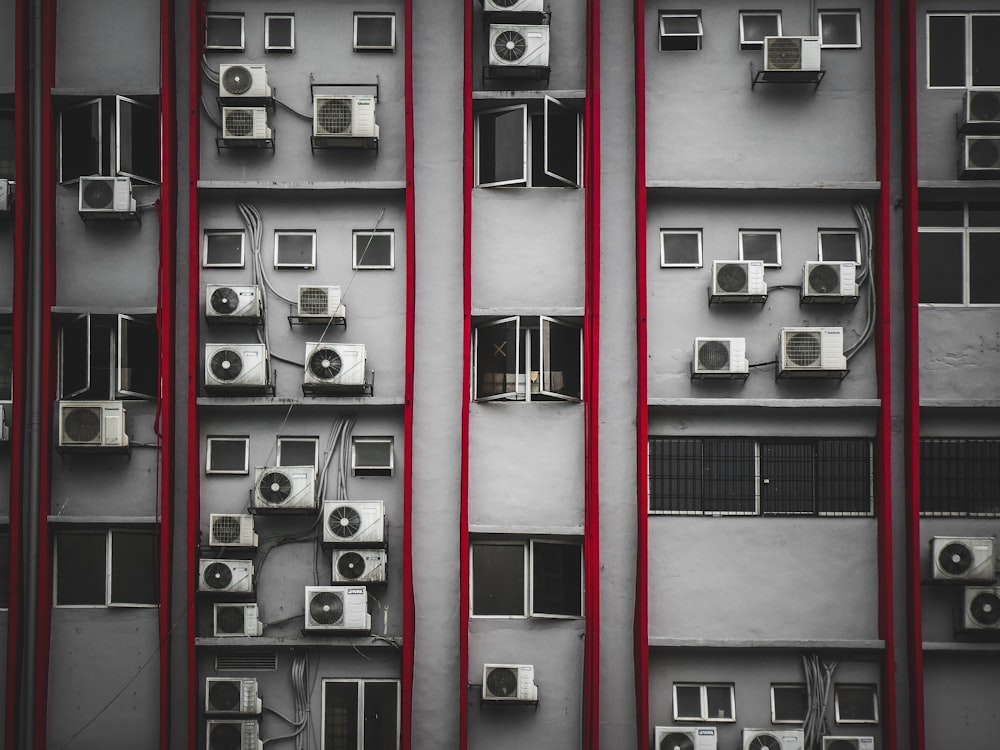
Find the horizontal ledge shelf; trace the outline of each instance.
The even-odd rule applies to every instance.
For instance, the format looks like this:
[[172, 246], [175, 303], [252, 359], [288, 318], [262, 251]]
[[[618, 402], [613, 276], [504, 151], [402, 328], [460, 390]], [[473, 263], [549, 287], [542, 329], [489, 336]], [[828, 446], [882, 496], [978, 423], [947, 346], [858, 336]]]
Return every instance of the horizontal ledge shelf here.
[[781, 195], [815, 196], [833, 193], [841, 193], [851, 195], [871, 194], [881, 189], [880, 181], [867, 181], [792, 183], [749, 181], [728, 181], [722, 180], [704, 181], [648, 180], [646, 186], [649, 191], [668, 191], [696, 193], [701, 192], [739, 192], [754, 191], [762, 194]]
[[154, 516], [82, 516], [48, 515], [47, 519], [50, 524], [82, 524], [105, 525], [150, 525], [159, 523], [160, 519]]
[[285, 637], [251, 636], [241, 637], [201, 637], [195, 639], [195, 646], [201, 648], [249, 648], [253, 649], [282, 647], [291, 648], [311, 647], [330, 648], [402, 648], [402, 637], [393, 637], [349, 636], [309, 637], [300, 635]]
[[951, 642], [923, 642], [922, 647], [924, 652], [970, 653], [968, 654], [987, 653], [993, 653], [1000, 654], [1000, 642], [990, 642], [986, 641], [978, 642], [965, 641], [961, 642], [949, 641]]
[[584, 526], [573, 526], [547, 527], [527, 525], [502, 525], [480, 524], [469, 524], [469, 534], [505, 534], [529, 536], [549, 536], [553, 535], [564, 536], [582, 536], [584, 532]]
[[376, 191], [405, 193], [406, 185], [405, 181], [223, 181], [201, 180], [198, 184], [198, 190], [243, 191], [279, 190], [306, 192], [323, 191], [358, 192]]
[[50, 309], [52, 314], [63, 315], [96, 314], [96, 315], [109, 314], [144, 315], [154, 315], [158, 312], [156, 307], [106, 307], [84, 306], [54, 306]]
[[585, 99], [586, 91], [582, 89], [574, 90], [517, 90], [506, 89], [502, 90], [478, 90], [473, 92], [473, 100], [507, 100], [514, 101], [542, 99], [546, 96], [557, 99]]
[[55, 97], [70, 97], [85, 96], [92, 97], [120, 95], [125, 96], [159, 96], [161, 92], [159, 86], [138, 87], [123, 89], [115, 87], [54, 87], [50, 90], [50, 94]]
[[692, 398], [651, 398], [648, 402], [648, 407], [686, 407], [709, 408], [819, 408], [878, 409], [881, 405], [881, 399], [842, 399], [834, 398], [812, 399], [784, 399]]
[[921, 399], [919, 404], [921, 408], [944, 409], [965, 409], [1000, 408], [1000, 400], [994, 399]]
[[728, 649], [823, 650], [882, 652], [885, 648], [885, 642], [881, 640], [767, 640], [668, 638], [651, 637], [648, 642], [650, 648], [701, 649], [714, 649], [723, 648]]
[[551, 308], [543, 308], [528, 307], [524, 308], [472, 308], [470, 314], [474, 317], [497, 316], [512, 316], [516, 315], [525, 316], [541, 315], [559, 317], [580, 317], [585, 315], [585, 308], [581, 307]]
[[918, 180], [918, 190], [923, 191], [934, 191], [938, 190], [945, 191], [970, 191], [972, 192], [981, 191], [994, 193], [1000, 190], [1000, 179], [991, 180], [985, 179], [980, 179], [976, 180]]
[[346, 406], [393, 407], [405, 405], [403, 396], [397, 397], [350, 396], [338, 397], [313, 397], [295, 398], [260, 396], [220, 397], [197, 397], [197, 406], [216, 407], [244, 407], [249, 406], [282, 407], [286, 408], [290, 406], [326, 406], [339, 407]]

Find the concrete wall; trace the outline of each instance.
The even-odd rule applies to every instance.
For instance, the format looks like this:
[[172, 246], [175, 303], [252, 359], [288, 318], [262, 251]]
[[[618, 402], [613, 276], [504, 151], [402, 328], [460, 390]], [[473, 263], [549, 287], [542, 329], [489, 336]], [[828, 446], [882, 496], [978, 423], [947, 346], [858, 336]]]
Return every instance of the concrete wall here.
[[998, 662], [997, 655], [977, 653], [962, 654], [951, 651], [925, 652], [924, 669], [925, 673], [926, 739], [927, 747], [945, 747], [959, 741], [962, 747], [971, 750], [989, 750], [995, 743], [995, 734], [1000, 718], [997, 707], [1000, 700], [1000, 690], [995, 678]]
[[919, 310], [920, 338], [920, 391], [922, 399], [944, 399], [951, 400], [988, 398], [996, 394], [995, 381], [988, 374], [1000, 366], [1000, 320], [995, 307], [943, 307], [921, 306]]

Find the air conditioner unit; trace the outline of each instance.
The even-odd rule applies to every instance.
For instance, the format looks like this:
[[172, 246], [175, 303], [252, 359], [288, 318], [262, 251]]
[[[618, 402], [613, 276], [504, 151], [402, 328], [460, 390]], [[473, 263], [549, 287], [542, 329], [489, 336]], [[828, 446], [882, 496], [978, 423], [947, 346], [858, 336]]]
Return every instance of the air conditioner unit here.
[[489, 24], [489, 65], [503, 67], [549, 67], [549, 27], [545, 25], [499, 24]]
[[237, 514], [210, 514], [209, 521], [209, 546], [218, 547], [255, 548], [258, 544], [258, 536], [255, 532], [253, 516]]
[[311, 466], [283, 466], [279, 467], [257, 467], [253, 500], [253, 507], [258, 512], [269, 511], [282, 512], [286, 511], [307, 512], [317, 509], [315, 489], [315, 468]]
[[969, 88], [965, 94], [964, 101], [965, 125], [984, 132], [997, 132], [1000, 128], [1000, 88]]
[[6, 213], [13, 210], [13, 198], [14, 182], [7, 179], [0, 179], [0, 213]]
[[730, 379], [745, 377], [749, 373], [746, 355], [746, 338], [717, 338], [695, 337], [694, 342], [694, 357], [692, 363], [692, 378], [701, 379], [721, 378]]
[[304, 319], [315, 319], [321, 321], [328, 320], [332, 318], [346, 318], [346, 308], [341, 302], [341, 290], [340, 286], [318, 285], [299, 285], [298, 290], [298, 317]]
[[379, 127], [376, 122], [375, 111], [377, 101], [374, 95], [315, 95], [313, 101], [313, 145], [320, 147], [374, 147], [379, 136]]
[[88, 176], [79, 178], [79, 212], [84, 219], [97, 218], [118, 219], [135, 215], [136, 211], [136, 202], [132, 196], [131, 179], [127, 177]]
[[0, 442], [5, 442], [9, 441], [9, 427], [6, 421], [6, 406], [0, 403]]
[[209, 284], [206, 288], [206, 305], [205, 309], [208, 322], [257, 324], [261, 322], [263, 311], [263, 298], [260, 287], [256, 285], [237, 286]]
[[245, 99], [254, 98], [268, 98], [272, 96], [272, 92], [267, 82], [266, 66], [262, 64], [250, 64], [241, 63], [237, 64], [220, 64], [219, 79], [219, 95], [220, 99], [237, 98]]
[[764, 275], [764, 262], [760, 260], [751, 260], [743, 261], [737, 260], [727, 261], [713, 261], [712, 272], [712, 284], [709, 290], [709, 303], [718, 302], [764, 302], [767, 298], [768, 291]]
[[966, 586], [964, 591], [962, 617], [960, 623], [960, 629], [964, 631], [1000, 631], [1000, 587], [986, 587]]
[[230, 146], [247, 145], [255, 146], [270, 141], [273, 133], [268, 125], [267, 111], [265, 107], [222, 107], [223, 143]]
[[386, 526], [384, 504], [380, 501], [353, 502], [347, 501], [326, 501], [323, 505], [323, 540], [324, 544], [343, 545], [377, 545], [384, 544], [386, 539], [385, 530]]
[[938, 581], [964, 583], [993, 583], [996, 579], [996, 538], [991, 536], [987, 537], [940, 537], [931, 538], [931, 552], [932, 580]]
[[822, 302], [843, 303], [848, 304], [858, 302], [858, 288], [856, 280], [856, 264], [850, 261], [836, 262], [823, 262], [812, 261], [804, 263], [801, 302], [805, 303]]
[[991, 179], [1000, 177], [1000, 135], [962, 135], [962, 161], [959, 177], [964, 178], [978, 178]]
[[269, 363], [266, 347], [262, 344], [207, 344], [205, 351], [205, 389], [211, 391], [230, 391], [261, 390], [269, 385]]
[[683, 747], [687, 750], [717, 750], [717, 728], [713, 726], [694, 727], [672, 726], [655, 726], [654, 750], [676, 750]]
[[356, 584], [375, 583], [381, 583], [387, 581], [387, 552], [383, 549], [334, 550], [332, 557], [332, 583]]
[[363, 386], [366, 381], [366, 345], [353, 344], [310, 342], [306, 344], [305, 359], [304, 384], [312, 388], [320, 387]]
[[306, 586], [305, 591], [305, 630], [310, 631], [371, 631], [371, 617], [368, 611], [368, 590], [361, 586]]
[[822, 750], [874, 750], [875, 747], [874, 738], [870, 736], [855, 737], [853, 736], [834, 736], [826, 735], [822, 737]]
[[534, 703], [538, 701], [538, 691], [534, 681], [534, 665], [516, 664], [484, 664], [482, 686], [482, 701], [487, 702], [518, 703]]
[[804, 731], [800, 729], [743, 729], [742, 735], [743, 745], [743, 750], [804, 750]]
[[766, 36], [764, 40], [764, 68], [765, 72], [806, 71], [820, 71], [820, 38], [816, 36]]
[[198, 591], [219, 594], [228, 594], [237, 593], [244, 594], [253, 592], [253, 583], [254, 569], [252, 561], [246, 560], [220, 559], [201, 559], [199, 563], [199, 574]]
[[263, 750], [264, 744], [259, 738], [259, 722], [250, 720], [208, 720], [207, 725], [207, 750]]
[[259, 715], [262, 711], [262, 702], [259, 695], [257, 678], [219, 678], [207, 677], [205, 685], [205, 715]]
[[260, 636], [263, 631], [263, 627], [259, 620], [258, 607], [256, 603], [214, 603], [213, 608], [213, 636], [218, 637], [235, 637]]
[[779, 336], [778, 377], [842, 377], [847, 374], [847, 363], [843, 347], [843, 328], [811, 327], [809, 328], [782, 328]]
[[489, 12], [544, 12], [544, 0], [483, 0], [484, 11]]
[[128, 448], [129, 438], [125, 431], [125, 409], [122, 401], [59, 401], [59, 447], [84, 450], [113, 449]]

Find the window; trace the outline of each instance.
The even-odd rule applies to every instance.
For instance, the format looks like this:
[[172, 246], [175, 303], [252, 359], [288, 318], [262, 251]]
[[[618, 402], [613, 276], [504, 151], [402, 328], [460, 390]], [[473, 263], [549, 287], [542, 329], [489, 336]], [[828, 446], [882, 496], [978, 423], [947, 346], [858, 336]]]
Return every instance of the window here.
[[10, 577], [10, 533], [9, 528], [0, 528], [0, 610], [9, 608], [10, 604], [9, 575]]
[[485, 540], [474, 542], [471, 549], [472, 581], [472, 615], [484, 617], [518, 617], [573, 618], [582, 617], [583, 588], [582, 547], [579, 542], [545, 539], [523, 540]]
[[244, 233], [240, 230], [206, 230], [204, 234], [203, 261], [203, 267], [240, 268], [245, 266], [244, 253]]
[[249, 473], [249, 436], [208, 436], [207, 441], [206, 474], [240, 474], [245, 475]]
[[0, 109], [0, 179], [14, 180], [16, 176], [15, 171], [15, 143], [14, 114], [12, 110], [6, 109]]
[[316, 232], [311, 230], [275, 230], [274, 268], [289, 268], [312, 269], [316, 268]]
[[857, 263], [861, 262], [859, 233], [855, 230], [849, 229], [819, 229], [818, 234], [818, 260], [828, 262], [837, 262], [844, 261]]
[[878, 723], [878, 700], [876, 686], [872, 684], [835, 684], [835, 704], [836, 722], [842, 724], [871, 724]]
[[740, 229], [739, 234], [739, 260], [763, 260], [765, 267], [780, 267], [781, 261], [780, 230], [768, 229]]
[[702, 45], [703, 28], [700, 10], [667, 12], [661, 11], [659, 15], [659, 51], [692, 50], [700, 50]]
[[153, 315], [95, 314], [82, 314], [65, 320], [59, 330], [59, 399], [108, 400], [132, 398], [156, 400], [159, 384], [158, 371], [159, 349], [158, 334]]
[[762, 49], [765, 36], [781, 36], [781, 11], [740, 11], [739, 16], [740, 38], [740, 50]]
[[702, 251], [702, 229], [660, 229], [660, 235], [661, 255], [660, 260], [661, 267], [684, 267], [699, 268], [703, 266]]
[[0, 401], [12, 401], [13, 374], [13, 340], [12, 333], [9, 328], [0, 327]]
[[697, 721], [730, 722], [735, 720], [734, 689], [732, 684], [673, 683], [673, 716], [674, 720]]
[[971, 305], [1000, 305], [1000, 284], [995, 283], [1000, 274], [1000, 203], [931, 203], [921, 202], [919, 209], [919, 301], [926, 304]]
[[650, 512], [695, 515], [799, 515], [866, 516], [873, 514], [873, 471], [872, 444], [869, 439], [816, 439], [688, 438], [650, 437], [648, 451]]
[[208, 13], [206, 19], [206, 39], [205, 50], [243, 51], [245, 46], [244, 17], [242, 13]]
[[927, 13], [927, 71], [929, 88], [965, 88], [975, 86], [1000, 86], [1000, 51], [995, 40], [1000, 37], [1000, 13]]
[[98, 175], [112, 176], [116, 175], [127, 176], [144, 183], [159, 183], [159, 149], [160, 127], [155, 101], [150, 98], [146, 101], [120, 96], [108, 96], [72, 104], [62, 109], [59, 120], [60, 183], [66, 184], [77, 181], [81, 176]]
[[920, 442], [920, 501], [922, 514], [934, 516], [977, 516], [994, 517], [1000, 515], [1000, 439], [922, 438]]
[[293, 52], [295, 47], [294, 14], [265, 14], [265, 52]]
[[857, 49], [861, 47], [861, 35], [860, 12], [856, 10], [819, 10], [818, 17], [821, 48], [840, 49]]
[[394, 230], [353, 230], [353, 269], [358, 270], [394, 269]]
[[524, 187], [579, 187], [582, 162], [582, 128], [580, 115], [559, 101], [546, 95], [540, 112], [535, 110], [536, 104], [519, 104], [479, 112], [476, 121], [476, 184], [482, 187], [517, 186]]
[[395, 47], [395, 13], [366, 13], [354, 12], [354, 51], [393, 51]]
[[805, 721], [808, 705], [807, 692], [804, 684], [771, 684], [771, 715], [773, 724], [783, 724], [788, 723], [800, 724]]
[[399, 746], [399, 682], [395, 680], [353, 680], [325, 679], [322, 684], [323, 717], [322, 722], [322, 750], [396, 750]]
[[277, 466], [309, 466], [318, 467], [318, 437], [279, 437], [277, 445]]
[[392, 476], [394, 469], [393, 437], [356, 437], [352, 439], [351, 452], [351, 459], [352, 475], [357, 477], [366, 476]]
[[582, 399], [582, 362], [583, 340], [582, 328], [578, 322], [543, 316], [514, 316], [477, 323], [474, 334], [474, 400], [545, 400], [578, 401]]
[[158, 602], [158, 552], [156, 535], [153, 530], [137, 529], [121, 529], [99, 530], [92, 529], [83, 531], [60, 531], [55, 534], [55, 605], [66, 607], [103, 606], [155, 606]]

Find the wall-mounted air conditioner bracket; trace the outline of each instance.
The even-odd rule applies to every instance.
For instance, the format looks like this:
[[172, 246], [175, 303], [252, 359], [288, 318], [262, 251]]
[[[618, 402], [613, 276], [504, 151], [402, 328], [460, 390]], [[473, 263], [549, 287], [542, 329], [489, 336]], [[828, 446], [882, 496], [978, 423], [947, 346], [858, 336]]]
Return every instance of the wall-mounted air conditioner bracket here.
[[275, 150], [274, 128], [272, 130], [272, 137], [268, 138], [252, 139], [234, 139], [217, 136], [215, 140], [217, 147], [217, 151], [230, 148], [234, 149], [253, 150], [269, 149], [273, 154]]
[[483, 10], [483, 30], [488, 33], [489, 24], [517, 24], [540, 25], [550, 25], [552, 12], [548, 11], [511, 11]]
[[488, 55], [484, 55], [484, 59], [482, 76], [484, 88], [486, 80], [509, 79], [542, 80], [548, 85], [550, 76], [550, 66], [524, 66], [488, 65]]
[[[375, 101], [379, 102], [379, 80], [377, 74], [374, 83], [352, 83], [316, 82], [310, 73], [310, 101], [314, 101], [317, 94], [344, 93], [342, 89], [364, 89], [374, 93]], [[379, 137], [338, 137], [337, 142], [338, 148], [365, 150], [374, 150], [377, 158], [379, 149]], [[316, 149], [329, 150], [327, 137], [313, 135], [310, 140], [311, 150], [314, 154]]]
[[374, 388], [375, 372], [373, 368], [363, 384], [329, 384], [303, 383], [302, 389], [304, 396], [347, 396], [351, 395], [374, 396]]
[[[291, 313], [287, 317], [291, 329], [297, 325], [303, 325], [342, 326], [346, 332], [347, 322], [346, 316], [333, 316], [329, 317], [309, 316], [302, 316]], [[289, 305], [290, 309], [294, 309], [294, 305]]]
[[797, 71], [793, 70], [785, 71], [770, 71], [763, 69], [755, 70], [754, 64], [750, 62], [751, 91], [755, 88], [758, 83], [781, 84], [813, 84], [815, 92], [825, 76], [825, 70], [819, 70]]

